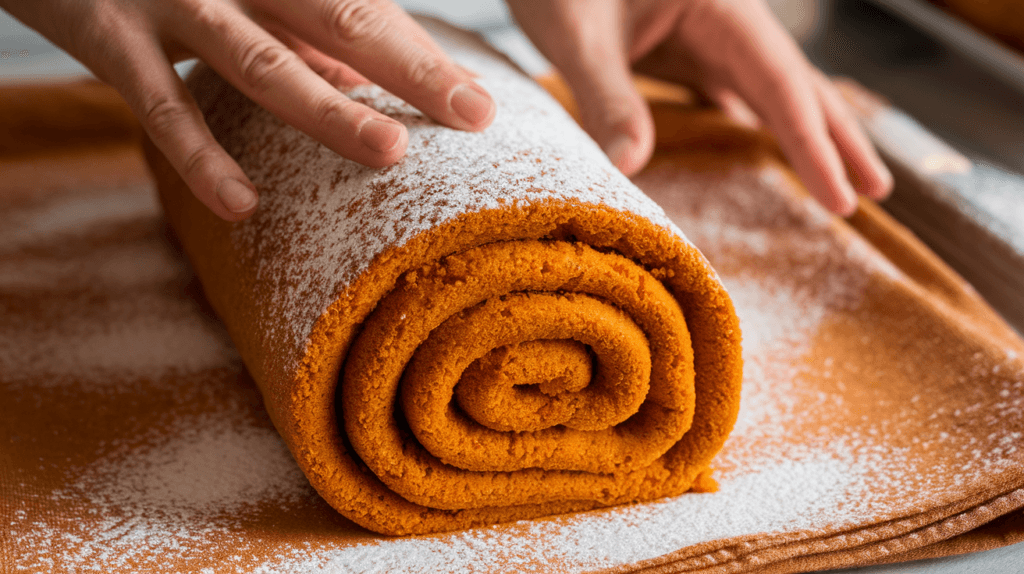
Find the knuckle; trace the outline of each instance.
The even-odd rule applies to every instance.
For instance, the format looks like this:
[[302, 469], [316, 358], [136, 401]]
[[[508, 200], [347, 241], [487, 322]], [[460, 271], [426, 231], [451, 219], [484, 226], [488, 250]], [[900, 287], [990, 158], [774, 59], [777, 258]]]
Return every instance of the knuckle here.
[[178, 7], [181, 11], [181, 17], [183, 22], [188, 22], [190, 26], [195, 26], [201, 29], [207, 29], [217, 31], [221, 31], [226, 27], [220, 7], [215, 3], [208, 2], [203, 0], [180, 0]]
[[336, 126], [340, 124], [350, 124], [348, 120], [353, 114], [353, 102], [338, 98], [326, 98], [319, 101], [313, 108], [313, 116], [318, 126]]
[[238, 64], [242, 82], [260, 92], [268, 90], [274, 83], [275, 78], [279, 76], [283, 70], [294, 64], [296, 56], [293, 52], [284, 46], [272, 41], [260, 41], [249, 44], [242, 49], [239, 55]]
[[[816, 80], [821, 94], [821, 100], [826, 109], [829, 114], [836, 116], [839, 120], [849, 124], [856, 124], [857, 120], [857, 116], [851, 107], [846, 101], [836, 85], [826, 78]], [[816, 69], [815, 72], [821, 74]]]
[[203, 166], [211, 164], [215, 158], [219, 155], [219, 151], [214, 145], [206, 144], [197, 147], [189, 151], [182, 165], [183, 173], [190, 177], [194, 177], [202, 171]]
[[[145, 104], [140, 115], [141, 120], [155, 141], [172, 139], [182, 131], [183, 127], [196, 119], [196, 111], [187, 102], [166, 95], [153, 98]], [[187, 178], [193, 178], [207, 165], [211, 164], [222, 152], [217, 144], [208, 141], [186, 151], [184, 157], [171, 157], [172, 163], [180, 167], [180, 173]]]
[[781, 139], [784, 148], [788, 148], [790, 154], [796, 153], [801, 154], [815, 153], [822, 148], [822, 141], [814, 132], [813, 128], [805, 123], [793, 122], [786, 126], [784, 134]]
[[371, 40], [378, 37], [386, 31], [386, 19], [383, 15], [384, 7], [378, 2], [374, 0], [334, 0], [327, 3], [326, 18], [326, 25], [329, 32], [333, 34], [344, 43], [357, 44]]
[[143, 123], [155, 137], [161, 139], [171, 133], [190, 115], [190, 111], [186, 103], [169, 95], [164, 94], [149, 98], [143, 105], [140, 117]]
[[432, 85], [443, 73], [445, 66], [438, 58], [430, 57], [425, 57], [404, 67], [403, 74], [406, 85], [420, 88], [424, 88]]

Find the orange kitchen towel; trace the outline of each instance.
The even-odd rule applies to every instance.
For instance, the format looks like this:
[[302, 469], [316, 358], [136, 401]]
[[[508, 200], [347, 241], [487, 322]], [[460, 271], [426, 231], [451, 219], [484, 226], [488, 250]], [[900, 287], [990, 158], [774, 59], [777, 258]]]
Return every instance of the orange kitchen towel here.
[[[719, 490], [433, 535], [400, 537], [378, 536], [343, 517], [318, 495], [293, 457], [267, 390], [253, 383], [269, 365], [242, 365], [248, 351], [218, 318], [202, 293], [214, 291], [194, 275], [166, 224], [136, 142], [127, 134], [87, 146], [60, 145], [70, 128], [50, 122], [54, 87], [0, 89], [0, 104], [25, 96], [41, 103], [34, 113], [16, 118], [55, 143], [0, 157], [0, 431], [0, 571], [249, 572], [511, 571], [792, 572], [964, 552], [1007, 544], [1024, 539], [1024, 489], [1019, 444], [1024, 435], [1024, 345], [965, 284], [896, 223], [868, 203], [848, 224], [829, 215], [804, 193], [766, 135], [729, 124], [718, 112], [657, 100], [658, 153], [634, 181], [703, 252], [727, 288], [743, 329], [744, 379], [740, 412], [731, 436], [712, 464]], [[543, 355], [567, 357], [563, 363], [538, 360], [529, 345], [490, 355], [468, 375], [488, 380], [497, 394], [454, 396], [453, 408], [475, 410], [478, 421], [502, 417], [500, 377], [528, 360], [546, 375], [563, 367], [567, 385], [588, 366], [577, 343], [544, 344]], [[297, 278], [259, 267], [260, 281], [284, 290], [272, 305], [300, 312], [333, 288], [317, 282], [288, 300]], [[263, 257], [292, 248], [284, 241], [318, 233], [314, 219], [296, 238], [289, 226], [264, 232]], [[235, 296], [247, 299], [260, 283], [238, 284]], [[273, 309], [249, 309], [260, 322]], [[316, 165], [308, 161], [280, 177]], [[319, 253], [304, 254], [311, 268]]]

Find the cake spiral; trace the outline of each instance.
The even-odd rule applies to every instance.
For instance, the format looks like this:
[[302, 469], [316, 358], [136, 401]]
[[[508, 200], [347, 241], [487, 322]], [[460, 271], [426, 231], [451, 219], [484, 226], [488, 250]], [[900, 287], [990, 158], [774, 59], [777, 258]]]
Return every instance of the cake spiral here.
[[220, 221], [198, 202], [151, 143], [146, 150], [170, 224], [190, 260], [212, 306], [224, 322], [261, 393], [270, 416], [311, 484], [340, 513], [369, 529], [388, 534], [427, 533], [683, 494], [705, 473], [736, 419], [741, 374], [740, 333], [732, 305], [714, 271], [661, 210], [610, 164], [601, 151], [541, 88], [475, 37], [433, 22], [424, 23], [455, 60], [476, 73], [499, 105], [495, 123], [482, 134], [444, 129], [376, 86], [354, 86], [346, 93], [406, 124], [410, 137], [407, 157], [393, 167], [375, 170], [345, 160], [261, 109], [205, 67], [196, 69], [187, 82], [215, 136], [258, 187], [262, 203], [256, 215], [239, 225]]

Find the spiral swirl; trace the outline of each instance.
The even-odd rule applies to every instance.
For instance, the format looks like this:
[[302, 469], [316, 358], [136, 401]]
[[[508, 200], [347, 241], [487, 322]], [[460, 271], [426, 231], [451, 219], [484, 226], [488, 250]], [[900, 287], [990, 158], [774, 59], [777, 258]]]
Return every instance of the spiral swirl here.
[[430, 533], [678, 495], [700, 483], [737, 417], [741, 371], [739, 320], [715, 271], [661, 209], [627, 180], [561, 108], [535, 84], [477, 39], [438, 24], [438, 36], [493, 88], [501, 112], [485, 133], [466, 133], [441, 127], [375, 86], [354, 87], [348, 94], [405, 124], [411, 137], [407, 157], [386, 169], [370, 169], [345, 160], [257, 106], [206, 67], [198, 66], [188, 84], [213, 134], [261, 191], [260, 208], [248, 221], [233, 224], [219, 220], [195, 196], [151, 141], [144, 146], [170, 225], [185, 250], [213, 310], [222, 319], [264, 401], [267, 412], [311, 485], [338, 513], [375, 532], [398, 535]]
[[341, 386], [347, 437], [361, 458], [392, 491], [415, 503], [436, 508], [456, 509], [596, 498], [605, 504], [638, 497], [653, 463], [681, 439], [692, 423], [694, 404], [693, 355], [685, 320], [674, 298], [648, 271], [620, 255], [600, 252], [585, 245], [550, 241], [512, 241], [483, 245], [408, 273], [370, 316], [350, 352]]

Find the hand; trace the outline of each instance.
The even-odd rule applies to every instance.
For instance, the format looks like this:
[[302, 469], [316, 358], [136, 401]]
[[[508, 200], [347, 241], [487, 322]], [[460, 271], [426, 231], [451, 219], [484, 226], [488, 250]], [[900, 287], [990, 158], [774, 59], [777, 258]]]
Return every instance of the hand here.
[[409, 136], [403, 125], [364, 105], [349, 100], [337, 89], [372, 81], [410, 103], [443, 125], [477, 132], [490, 124], [496, 111], [492, 99], [464, 70], [454, 64], [419, 26], [391, 0], [150, 0], [0, 0], [1, 6], [60, 46], [121, 93], [155, 144], [160, 148], [199, 200], [219, 216], [235, 222], [254, 214], [258, 201], [255, 186], [213, 138], [197, 106], [171, 65], [197, 55], [248, 97], [344, 157], [375, 168], [393, 164], [404, 155]]
[[735, 120], [751, 126], [764, 121], [774, 132], [784, 153], [811, 193], [830, 210], [848, 216], [856, 209], [855, 191], [880, 200], [889, 195], [893, 180], [832, 83], [808, 61], [762, 0], [509, 0], [510, 9], [528, 36], [564, 76], [579, 103], [583, 125], [624, 173], [630, 176], [646, 164], [654, 149], [654, 128], [650, 112], [631, 82], [631, 69], [697, 88]]

